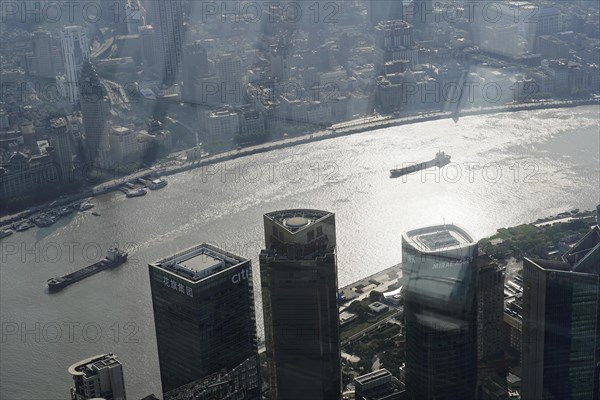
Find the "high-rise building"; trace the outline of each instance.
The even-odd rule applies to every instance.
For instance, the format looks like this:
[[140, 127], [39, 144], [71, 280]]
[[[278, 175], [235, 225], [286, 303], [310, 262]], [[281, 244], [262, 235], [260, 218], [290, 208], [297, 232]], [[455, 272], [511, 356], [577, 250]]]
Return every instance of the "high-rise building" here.
[[205, 76], [209, 73], [209, 63], [206, 49], [202, 45], [200, 41], [196, 41], [186, 45], [184, 49], [182, 71], [183, 78], [182, 97], [185, 102], [196, 104], [200, 102], [198, 96], [197, 90], [198, 82], [198, 78]]
[[63, 28], [62, 33], [61, 42], [63, 51], [66, 80], [66, 89], [69, 100], [72, 104], [76, 104], [79, 99], [80, 90], [78, 89], [79, 75], [84, 61], [89, 60], [89, 43], [84, 29], [80, 26], [68, 26]]
[[157, 56], [162, 79], [164, 84], [171, 84], [175, 83], [179, 72], [184, 38], [183, 9], [182, 1], [178, 0], [157, 0], [150, 2], [151, 8], [152, 26], [154, 27], [157, 37], [159, 50]]
[[499, 265], [491, 259], [488, 255], [481, 253], [477, 258], [477, 268], [478, 272], [477, 281], [477, 348], [478, 360], [485, 360], [498, 355], [502, 353], [502, 335], [504, 316], [504, 275]]
[[80, 94], [80, 104], [83, 122], [85, 137], [85, 142], [90, 162], [94, 163], [110, 157], [110, 154], [103, 154], [105, 151], [105, 144], [108, 139], [106, 123], [110, 105], [103, 86], [94, 67], [88, 60], [83, 65], [81, 71], [79, 84]]
[[415, 400], [474, 400], [476, 392], [477, 348], [476, 335], [477, 331], [476, 314], [477, 245], [464, 230], [454, 225], [440, 225], [411, 230], [402, 236], [403, 264], [403, 290], [406, 336], [406, 377], [405, 381], [408, 398]]
[[368, 0], [367, 6], [367, 10], [370, 26], [373, 27], [382, 21], [391, 20], [400, 20], [404, 19], [403, 6], [403, 0]]
[[354, 378], [355, 394], [355, 400], [401, 400], [404, 398], [405, 392], [403, 384], [386, 369], [382, 369]]
[[600, 229], [596, 226], [570, 250], [563, 257], [563, 262], [525, 259], [523, 270], [523, 331], [522, 354], [522, 382], [521, 399], [526, 400], [583, 399], [595, 400], [599, 398], [600, 372]]
[[[257, 342], [251, 262], [245, 259], [208, 244], [203, 243], [165, 258], [149, 265], [150, 281], [163, 394], [222, 371], [231, 371], [257, 355]], [[243, 370], [247, 386], [243, 388], [247, 399], [258, 399], [260, 395], [260, 382], [258, 366]]]
[[219, 60], [217, 64], [217, 71], [219, 76], [222, 95], [222, 102], [230, 104], [238, 104], [243, 102], [243, 88], [244, 76], [240, 57], [234, 54], [224, 54]]
[[414, 48], [413, 27], [405, 21], [401, 20], [387, 20], [381, 22], [375, 26], [374, 33], [378, 47], [384, 52], [384, 61], [397, 60], [406, 60], [411, 61], [411, 65], [418, 63], [418, 50]]
[[55, 74], [55, 71], [53, 67], [53, 58], [52, 37], [49, 31], [41, 30], [37, 30], [34, 32], [33, 47], [33, 52], [35, 59], [35, 72], [37, 76], [49, 78], [54, 78]]
[[301, 399], [320, 400], [333, 400], [341, 398], [341, 377], [339, 323], [337, 295], [337, 269], [335, 249], [336, 243], [335, 220], [334, 214], [325, 211], [296, 209], [273, 212], [264, 215], [265, 248], [260, 255], [261, 283], [262, 290], [269, 388], [270, 398], [281, 400]]
[[273, 77], [280, 81], [286, 81], [290, 78], [291, 60], [290, 47], [286, 40], [281, 40], [277, 45], [273, 45], [270, 52], [270, 56], [271, 72]]
[[141, 53], [142, 63], [145, 68], [149, 68], [154, 66], [156, 62], [156, 54], [157, 46], [155, 42], [155, 35], [154, 28], [150, 25], [139, 26], [138, 31], [140, 36], [141, 48]]
[[109, 399], [114, 400], [126, 400], [126, 396], [122, 366], [121, 363], [113, 353], [109, 353], [88, 358], [71, 365], [68, 370], [74, 381], [74, 387], [71, 388], [71, 400]]
[[68, 182], [73, 183], [72, 180], [73, 177], [72, 173], [74, 166], [73, 162], [73, 157], [75, 154], [75, 146], [67, 121], [65, 117], [50, 119], [50, 136], [49, 134], [50, 143], [54, 148], [62, 181], [66, 183]]

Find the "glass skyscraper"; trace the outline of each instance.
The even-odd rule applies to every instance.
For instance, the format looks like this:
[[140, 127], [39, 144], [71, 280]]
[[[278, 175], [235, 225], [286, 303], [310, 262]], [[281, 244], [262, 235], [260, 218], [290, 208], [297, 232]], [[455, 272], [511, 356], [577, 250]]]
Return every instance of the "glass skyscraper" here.
[[334, 214], [325, 211], [311, 210], [285, 210], [266, 214], [264, 220], [266, 248], [260, 254], [261, 279], [268, 368], [269, 398], [280, 400], [339, 400], [341, 396], [341, 380], [339, 318], [337, 295], [337, 270], [335, 250], [336, 239]]
[[563, 262], [525, 259], [523, 271], [523, 325], [522, 388], [521, 394], [523, 400], [569, 399], [586, 400], [597, 400], [599, 395], [600, 375], [600, 229], [596, 226], [570, 250], [563, 257]]
[[477, 245], [464, 230], [454, 225], [440, 225], [408, 231], [402, 238], [403, 260], [403, 285], [402, 290], [405, 303], [406, 347], [406, 391], [411, 400], [471, 400], [475, 398], [477, 365], [476, 312]]
[[[149, 265], [150, 279], [163, 394], [213, 374], [231, 371], [257, 355], [257, 343], [251, 261], [206, 244], [201, 244]], [[260, 399], [260, 376], [257, 363], [254, 369], [244, 369], [245, 399]]]

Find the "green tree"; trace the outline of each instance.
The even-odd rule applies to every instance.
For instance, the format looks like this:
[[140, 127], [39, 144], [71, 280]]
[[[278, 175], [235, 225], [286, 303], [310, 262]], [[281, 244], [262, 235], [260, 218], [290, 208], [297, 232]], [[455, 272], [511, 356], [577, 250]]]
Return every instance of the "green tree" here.
[[369, 298], [371, 302], [383, 301], [383, 295], [381, 292], [374, 290], [372, 290], [369, 295]]

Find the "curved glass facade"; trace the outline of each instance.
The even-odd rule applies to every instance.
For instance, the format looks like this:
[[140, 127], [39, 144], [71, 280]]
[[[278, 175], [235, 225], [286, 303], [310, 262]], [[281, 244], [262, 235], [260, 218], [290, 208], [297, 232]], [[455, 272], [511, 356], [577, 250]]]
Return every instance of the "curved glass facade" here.
[[403, 258], [403, 294], [405, 302], [406, 346], [406, 390], [410, 399], [475, 399], [477, 367], [476, 315], [476, 284], [477, 270], [476, 266], [477, 246], [466, 232], [452, 224], [418, 229], [406, 233], [402, 238]]

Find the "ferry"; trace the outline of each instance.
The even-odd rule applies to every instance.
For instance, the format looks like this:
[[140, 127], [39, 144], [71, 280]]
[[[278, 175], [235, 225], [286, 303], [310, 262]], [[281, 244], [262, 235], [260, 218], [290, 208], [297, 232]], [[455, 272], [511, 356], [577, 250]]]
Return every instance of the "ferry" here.
[[126, 262], [128, 254], [129, 253], [121, 251], [116, 248], [109, 249], [105, 258], [93, 264], [69, 274], [59, 277], [48, 279], [47, 286], [50, 292], [56, 292], [71, 284], [72, 284], [106, 269], [118, 266]]
[[438, 151], [434, 159], [424, 162], [397, 169], [390, 169], [390, 178], [396, 178], [408, 174], [416, 172], [433, 167], [441, 168], [446, 165], [450, 163], [451, 156], [444, 153], [445, 152]]
[[13, 234], [13, 231], [9, 229], [3, 229], [5, 230], [0, 230], [0, 239], [7, 237]]
[[167, 182], [164, 178], [160, 178], [151, 181], [148, 186], [150, 190], [157, 190], [166, 186], [167, 186]]
[[147, 191], [143, 188], [138, 188], [136, 189], [127, 190], [126, 193], [126, 197], [130, 198], [143, 196], [147, 194]]

